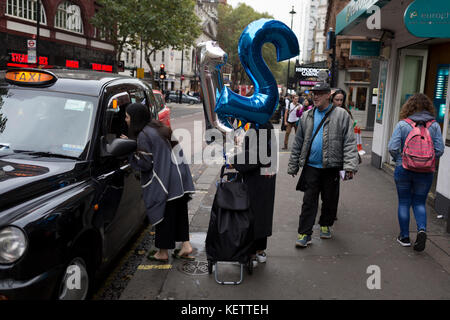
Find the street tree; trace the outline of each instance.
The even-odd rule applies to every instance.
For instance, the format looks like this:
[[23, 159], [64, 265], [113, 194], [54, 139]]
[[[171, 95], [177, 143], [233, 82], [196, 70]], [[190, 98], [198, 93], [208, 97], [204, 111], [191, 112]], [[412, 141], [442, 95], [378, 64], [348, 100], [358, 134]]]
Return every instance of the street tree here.
[[139, 0], [96, 0], [99, 8], [95, 15], [91, 18], [91, 23], [95, 26], [101, 37], [108, 38], [114, 45], [116, 56], [116, 60], [119, 61], [122, 53], [127, 46], [136, 47], [136, 42], [137, 26], [136, 22], [138, 6], [140, 2]]
[[[263, 18], [273, 19], [273, 17], [267, 13], [259, 13], [249, 6], [241, 3], [234, 10], [231, 5], [223, 4], [219, 5], [219, 11], [218, 36], [217, 36], [220, 47], [228, 54], [228, 63], [232, 65], [232, 81], [236, 84], [252, 84], [240, 62], [238, 54], [238, 46], [240, 35], [249, 24], [254, 21]], [[287, 66], [284, 68], [282, 63], [277, 63], [275, 47], [270, 43], [265, 43], [262, 50], [264, 59], [278, 83], [284, 83], [283, 78], [283, 73], [287, 72]]]
[[200, 18], [195, 13], [195, 0], [140, 0], [139, 3], [140, 8], [136, 13], [137, 36], [142, 42], [145, 60], [150, 67], [152, 76], [154, 73], [154, 68], [152, 64], [151, 57], [155, 52], [169, 48], [176, 50], [183, 50], [193, 45], [195, 41], [201, 34]]

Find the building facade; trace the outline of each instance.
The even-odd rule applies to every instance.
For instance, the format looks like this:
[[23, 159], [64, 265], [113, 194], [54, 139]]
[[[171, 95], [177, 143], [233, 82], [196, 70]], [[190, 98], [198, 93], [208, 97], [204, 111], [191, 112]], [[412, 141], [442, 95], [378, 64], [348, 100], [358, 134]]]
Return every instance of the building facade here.
[[37, 40], [39, 60], [35, 59], [41, 66], [52, 67], [62, 67], [91, 69], [100, 71], [113, 72], [115, 63], [115, 53], [114, 46], [95, 29], [89, 22], [96, 11], [96, 5], [94, 0], [72, 0], [68, 1], [54, 0], [40, 0], [40, 7], [39, 38], [37, 39], [37, 9], [38, 5], [36, 0], [1, 0], [0, 5], [0, 67], [13, 67], [34, 66], [32, 57], [28, 57], [30, 45], [36, 44]]
[[[450, 94], [448, 77], [450, 68], [450, 1], [430, 1], [424, 5], [412, 0], [366, 1], [363, 6], [352, 0], [337, 15], [336, 31], [339, 35], [360, 36], [371, 39], [377, 39], [381, 43], [378, 91], [372, 149], [372, 164], [378, 168], [392, 168], [394, 164], [389, 154], [387, 146], [395, 126], [398, 121], [401, 108], [407, 99], [414, 93], [424, 93], [433, 101], [437, 116], [436, 120], [441, 126], [445, 144], [445, 151], [439, 162], [438, 168], [429, 197], [438, 213], [447, 216], [450, 211], [450, 149], [449, 116]], [[370, 17], [369, 10], [374, 4], [380, 9], [380, 24], [375, 28], [368, 28], [373, 21]], [[422, 26], [415, 32], [410, 31], [415, 25]]]
[[[366, 37], [357, 35], [353, 36], [339, 33], [336, 37], [336, 63], [337, 69], [336, 73], [337, 77], [337, 87], [347, 91], [347, 103], [359, 127], [368, 130], [373, 130], [376, 104], [376, 96], [378, 84], [378, 67], [379, 63], [377, 59], [362, 59], [359, 57], [352, 57], [350, 54], [351, 41], [358, 41], [367, 40]], [[329, 0], [323, 37], [325, 37], [331, 27], [334, 31], [336, 27], [336, 16], [349, 4], [350, 0]], [[327, 53], [328, 64], [331, 68], [332, 63], [331, 58], [328, 54], [332, 52], [330, 49]]]
[[328, 9], [328, 0], [317, 0], [318, 7], [317, 8], [317, 14], [313, 17], [310, 18], [314, 21], [313, 38], [313, 44], [314, 46], [311, 55], [311, 61], [314, 62], [325, 61], [328, 57], [326, 50], [326, 31], [325, 33], [327, 11]]

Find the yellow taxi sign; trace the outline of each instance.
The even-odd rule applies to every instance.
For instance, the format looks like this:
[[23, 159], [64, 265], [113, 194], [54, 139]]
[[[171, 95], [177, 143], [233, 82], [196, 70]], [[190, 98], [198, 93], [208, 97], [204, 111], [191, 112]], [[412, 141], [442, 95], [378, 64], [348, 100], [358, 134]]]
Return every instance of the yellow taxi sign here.
[[19, 85], [44, 85], [52, 83], [56, 81], [56, 76], [49, 72], [41, 70], [22, 70], [8, 70], [5, 75], [5, 78], [8, 82]]

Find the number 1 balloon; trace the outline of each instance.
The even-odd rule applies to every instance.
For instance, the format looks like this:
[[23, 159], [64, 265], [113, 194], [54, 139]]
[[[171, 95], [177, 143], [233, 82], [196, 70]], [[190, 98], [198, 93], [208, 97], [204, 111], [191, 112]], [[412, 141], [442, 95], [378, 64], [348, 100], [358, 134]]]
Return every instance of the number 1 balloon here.
[[[223, 86], [218, 90], [219, 95], [215, 110], [219, 119], [224, 119], [227, 117], [233, 117], [241, 120], [245, 122], [252, 122], [260, 124], [264, 124], [269, 120], [276, 108], [278, 101], [278, 90], [276, 81], [262, 57], [262, 46], [268, 42], [272, 43], [276, 49], [278, 62], [297, 56], [299, 53], [299, 47], [297, 38], [291, 29], [280, 21], [267, 19], [260, 19], [249, 24], [241, 35], [238, 46], [238, 53], [242, 64], [247, 74], [253, 83], [254, 87], [254, 94], [250, 97], [245, 97], [235, 93], [227, 87]], [[222, 121], [222, 124], [229, 125], [228, 123]]]
[[227, 55], [214, 41], [209, 41], [198, 44], [197, 49], [198, 69], [200, 77], [201, 90], [206, 127], [206, 129], [215, 128], [225, 134], [232, 131], [229, 125], [226, 125], [225, 119], [218, 117], [214, 110], [219, 95], [224, 89], [223, 76], [220, 69], [226, 63]]

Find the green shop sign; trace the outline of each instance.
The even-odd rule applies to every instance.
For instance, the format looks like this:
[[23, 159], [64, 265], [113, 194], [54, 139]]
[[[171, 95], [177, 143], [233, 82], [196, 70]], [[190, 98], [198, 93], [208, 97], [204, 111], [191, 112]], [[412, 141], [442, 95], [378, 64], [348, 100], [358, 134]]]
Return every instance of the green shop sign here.
[[377, 41], [359, 41], [353, 40], [351, 41], [350, 50], [350, 54], [349, 59], [375, 59], [379, 58], [380, 54], [381, 46], [381, 42]]
[[408, 6], [405, 12], [404, 17], [405, 26], [410, 33], [416, 37], [433, 38], [450, 38], [450, 0], [416, 0]]
[[351, 0], [347, 6], [336, 16], [336, 35], [342, 34], [347, 30], [351, 28], [367, 18], [374, 13], [369, 11], [373, 6], [377, 6], [380, 8], [390, 2], [390, 0]]

